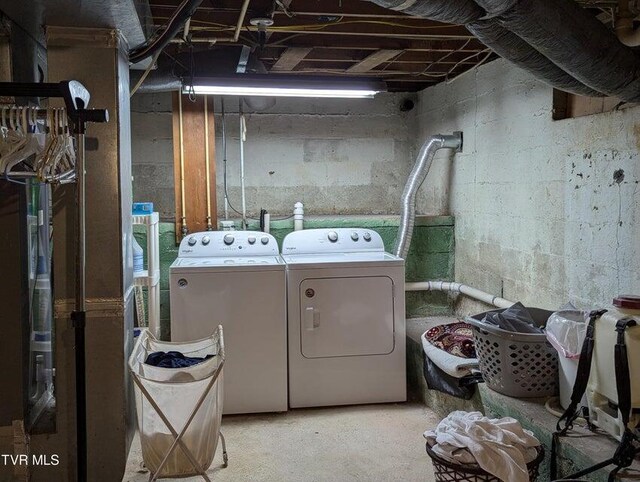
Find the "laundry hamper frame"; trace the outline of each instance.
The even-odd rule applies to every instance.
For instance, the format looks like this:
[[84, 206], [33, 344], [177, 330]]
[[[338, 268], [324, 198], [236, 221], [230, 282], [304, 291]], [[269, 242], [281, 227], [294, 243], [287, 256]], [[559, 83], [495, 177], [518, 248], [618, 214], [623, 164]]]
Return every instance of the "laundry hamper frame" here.
[[[426, 446], [426, 451], [432, 461], [434, 468], [434, 473], [436, 482], [509, 482], [503, 481], [476, 465], [465, 465], [459, 464], [446, 460], [435, 453], [427, 441]], [[527, 466], [530, 481], [535, 482], [539, 474], [539, 467], [544, 458], [544, 448], [541, 444], [537, 449], [538, 453], [535, 459], [528, 463]]]
[[[183, 438], [200, 408], [210, 392], [217, 383], [223, 383], [220, 378], [225, 362], [225, 354], [223, 328], [220, 324], [212, 336], [217, 342], [216, 356], [220, 358], [218, 364], [210, 379], [180, 432], [178, 433], [167, 417], [141, 381], [141, 376], [130, 367], [134, 383], [152, 407], [175, 439], [154, 473], [150, 470], [149, 481], [154, 482], [160, 477], [165, 478], [161, 473], [170, 456], [176, 448], [180, 447], [198, 475], [208, 482], [212, 482], [191, 451], [184, 442]], [[228, 458], [224, 436], [219, 429], [218, 434], [222, 447], [224, 468], [228, 466]], [[165, 344], [171, 344], [168, 342], [159, 342], [152, 333], [147, 333], [148, 339]], [[193, 343], [198, 343], [203, 340], [198, 340]]]

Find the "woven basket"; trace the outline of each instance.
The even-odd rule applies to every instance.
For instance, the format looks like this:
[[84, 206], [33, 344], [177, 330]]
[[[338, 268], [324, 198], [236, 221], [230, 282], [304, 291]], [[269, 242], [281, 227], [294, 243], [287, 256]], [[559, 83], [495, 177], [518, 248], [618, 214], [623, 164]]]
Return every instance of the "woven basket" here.
[[[434, 467], [435, 482], [504, 482], [490, 474], [478, 466], [464, 465], [457, 464], [444, 459], [434, 453], [427, 442], [426, 447], [427, 453], [431, 459]], [[538, 472], [540, 464], [544, 458], [544, 449], [541, 445], [538, 449], [538, 454], [536, 458], [527, 464], [530, 481], [535, 482], [538, 476]]]

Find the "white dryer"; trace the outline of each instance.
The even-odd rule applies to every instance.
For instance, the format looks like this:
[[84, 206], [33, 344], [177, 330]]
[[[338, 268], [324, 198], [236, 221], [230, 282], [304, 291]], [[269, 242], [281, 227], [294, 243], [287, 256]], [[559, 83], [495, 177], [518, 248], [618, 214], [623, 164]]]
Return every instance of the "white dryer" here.
[[385, 252], [383, 241], [377, 232], [365, 229], [340, 228], [296, 231], [286, 236], [283, 243], [282, 255], [287, 267], [289, 370], [289, 404], [291, 408], [321, 406], [406, 401], [406, 392], [404, 260]]
[[279, 253], [276, 240], [269, 234], [248, 231], [218, 232], [211, 231], [191, 234], [183, 239], [180, 245], [178, 257], [170, 269], [171, 337], [173, 341], [196, 340], [210, 335], [219, 323], [223, 326], [226, 350], [226, 359], [224, 371], [224, 414], [287, 411], [287, 355], [285, 267]]

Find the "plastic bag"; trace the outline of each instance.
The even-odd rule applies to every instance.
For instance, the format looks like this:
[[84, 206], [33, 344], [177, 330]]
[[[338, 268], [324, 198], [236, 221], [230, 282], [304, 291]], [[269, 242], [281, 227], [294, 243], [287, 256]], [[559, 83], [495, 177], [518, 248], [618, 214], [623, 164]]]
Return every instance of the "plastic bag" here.
[[576, 310], [562, 310], [553, 313], [547, 321], [546, 330], [546, 336], [549, 341], [556, 349], [560, 355], [570, 359], [575, 359], [579, 358], [583, 342], [585, 337], [588, 324], [588, 312]]

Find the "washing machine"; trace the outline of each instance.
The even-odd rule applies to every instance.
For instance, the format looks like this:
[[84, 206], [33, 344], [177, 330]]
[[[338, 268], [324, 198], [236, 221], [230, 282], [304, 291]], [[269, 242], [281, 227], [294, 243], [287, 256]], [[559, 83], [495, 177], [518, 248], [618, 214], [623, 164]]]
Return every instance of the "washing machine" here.
[[406, 390], [404, 260], [385, 252], [382, 239], [374, 230], [342, 228], [338, 229], [313, 229], [293, 232], [284, 238], [282, 254], [287, 270], [289, 373], [289, 404], [290, 408], [406, 401]]
[[218, 232], [212, 231], [191, 234], [182, 240], [177, 257], [170, 270], [171, 340], [176, 341], [196, 340], [210, 335], [219, 324], [223, 325], [226, 353], [224, 372], [224, 414], [287, 411], [287, 355], [285, 266], [280, 256], [275, 238], [269, 234], [248, 231]]

